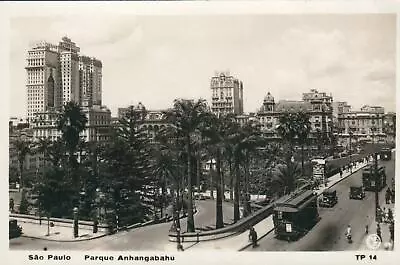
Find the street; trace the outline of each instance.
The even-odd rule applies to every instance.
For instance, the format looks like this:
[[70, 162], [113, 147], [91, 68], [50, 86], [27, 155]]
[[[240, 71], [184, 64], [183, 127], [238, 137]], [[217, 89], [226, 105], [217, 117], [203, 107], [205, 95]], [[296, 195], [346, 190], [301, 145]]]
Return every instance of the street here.
[[[76, 242], [61, 242], [51, 241], [21, 237], [10, 240], [9, 246], [11, 250], [43, 250], [45, 247], [48, 250], [87, 250], [91, 249], [96, 250], [156, 250], [163, 251], [170, 242], [168, 240], [168, 233], [171, 226], [172, 222], [169, 222], [140, 228], [129, 231], [122, 231], [116, 234], [92, 240]], [[196, 229], [206, 229], [215, 225], [215, 201], [211, 200], [205, 200], [203, 201], [196, 201], [198, 212], [194, 217]], [[233, 216], [233, 205], [229, 203], [223, 202], [224, 222], [228, 223], [232, 222]], [[186, 231], [186, 226], [187, 218], [180, 219], [182, 231]]]
[[[375, 194], [372, 192], [366, 192], [366, 197], [362, 200], [349, 200], [349, 187], [352, 185], [362, 185], [362, 172], [361, 170], [334, 186], [337, 191], [338, 199], [338, 203], [332, 208], [319, 208], [319, 212], [321, 219], [306, 235], [297, 241], [291, 242], [276, 239], [273, 231], [259, 241], [259, 247], [253, 249], [248, 247], [247, 251], [328, 251], [358, 250], [363, 243], [365, 232], [365, 226], [371, 224], [375, 217]], [[394, 156], [391, 161], [381, 161], [379, 164], [386, 166], [387, 184], [390, 185], [394, 176], [395, 161]], [[346, 227], [350, 224], [352, 228], [353, 243], [349, 244], [345, 237]], [[379, 200], [382, 208], [386, 206], [384, 196], [387, 186], [379, 193]], [[376, 227], [370, 227], [370, 234], [376, 232]], [[384, 242], [389, 239], [382, 238]], [[381, 228], [386, 230], [386, 227]]]

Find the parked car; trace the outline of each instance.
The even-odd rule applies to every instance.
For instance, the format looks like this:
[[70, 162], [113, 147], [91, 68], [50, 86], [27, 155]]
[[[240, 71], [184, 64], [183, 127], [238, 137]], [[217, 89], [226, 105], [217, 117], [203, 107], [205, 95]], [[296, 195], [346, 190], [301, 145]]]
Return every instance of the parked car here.
[[323, 192], [322, 196], [319, 201], [319, 206], [322, 207], [329, 207], [327, 208], [333, 207], [336, 203], [337, 205], [338, 199], [336, 190], [327, 190]]
[[22, 227], [17, 224], [17, 220], [16, 219], [12, 219], [10, 220], [9, 221], [9, 239], [16, 238], [20, 236], [21, 236], [22, 232]]
[[363, 186], [353, 186], [351, 187], [350, 188], [349, 198], [351, 199], [355, 199], [362, 200], [365, 198], [365, 191]]

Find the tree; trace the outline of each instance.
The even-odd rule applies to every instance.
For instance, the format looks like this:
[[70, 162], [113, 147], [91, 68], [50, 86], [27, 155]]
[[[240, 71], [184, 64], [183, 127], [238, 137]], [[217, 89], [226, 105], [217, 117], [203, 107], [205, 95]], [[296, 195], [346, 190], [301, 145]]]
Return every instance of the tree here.
[[68, 149], [70, 157], [72, 158], [78, 146], [80, 139], [80, 134], [86, 127], [88, 120], [86, 116], [78, 104], [72, 101], [65, 104], [63, 110], [57, 121], [57, 127], [62, 133], [62, 139], [66, 145], [67, 151]]
[[273, 182], [274, 182], [280, 186], [280, 187], [283, 191], [283, 195], [288, 194], [296, 189], [297, 183], [301, 174], [301, 172], [298, 166], [298, 164], [292, 161], [286, 161], [283, 165], [281, 164], [278, 168], [278, 173], [273, 175]]
[[277, 128], [278, 133], [282, 138], [282, 140], [288, 143], [288, 150], [287, 154], [290, 159], [293, 155], [294, 150], [294, 146], [297, 142], [301, 147], [301, 151], [302, 163], [301, 171], [304, 175], [304, 146], [308, 143], [308, 139], [311, 129], [310, 117], [307, 113], [303, 112], [299, 112], [295, 113], [285, 112], [280, 115], [279, 120], [279, 124]]
[[38, 195], [37, 206], [41, 212], [44, 212], [47, 217], [56, 217], [60, 218], [65, 217], [71, 217], [73, 207], [72, 203], [70, 199], [73, 192], [72, 188], [63, 168], [57, 167], [48, 167], [45, 171], [41, 180], [35, 187], [35, 191]]
[[16, 184], [14, 183], [18, 182], [19, 176], [19, 169], [13, 166], [9, 165], [9, 181], [10, 185], [12, 183]]
[[[234, 122], [232, 125], [232, 133], [229, 137], [228, 141], [230, 146], [229, 148], [232, 153], [233, 169], [235, 177], [234, 180], [234, 222], [238, 221], [240, 217], [239, 215], [240, 189], [240, 165], [245, 163], [244, 167], [246, 176], [245, 180], [248, 178], [249, 158], [250, 153], [258, 146], [262, 146], [263, 143], [260, 132], [258, 129], [258, 124], [250, 122], [243, 127], [240, 127], [238, 123]], [[246, 205], [248, 211], [249, 206], [247, 201]]]
[[100, 182], [101, 190], [108, 191], [108, 207], [112, 209], [113, 215], [112, 222], [118, 226], [130, 224], [143, 221], [151, 214], [151, 207], [154, 198], [150, 192], [154, 187], [154, 179], [151, 174], [153, 161], [150, 156], [150, 140], [146, 129], [142, 126], [146, 112], [144, 109], [135, 109], [131, 107], [124, 118], [120, 119], [119, 124], [113, 133], [110, 141], [104, 149], [101, 155], [101, 159], [105, 165]]
[[175, 148], [172, 140], [176, 137], [174, 130], [170, 127], [166, 127], [166, 128], [159, 131], [156, 136], [156, 140], [157, 144], [154, 146], [153, 153], [154, 160], [153, 173], [162, 189], [161, 208], [161, 216], [163, 207], [166, 201], [166, 197], [165, 195], [166, 191], [167, 183], [170, 182], [174, 183], [176, 192], [179, 199], [179, 192], [181, 180], [179, 172], [181, 169], [180, 161], [178, 159], [178, 154], [179, 150]]
[[63, 143], [68, 154], [68, 161], [63, 166], [67, 168], [66, 172], [68, 177], [71, 181], [71, 184], [75, 191], [75, 196], [74, 200], [78, 199], [78, 195], [80, 183], [80, 177], [77, 172], [79, 164], [76, 158], [76, 153], [80, 140], [80, 134], [86, 127], [88, 120], [86, 116], [78, 104], [72, 101], [70, 101], [63, 106], [63, 110], [59, 116], [57, 120], [57, 129], [61, 131], [62, 134], [61, 139]]
[[222, 206], [224, 194], [223, 187], [223, 181], [222, 166], [223, 162], [224, 162], [222, 158], [227, 151], [229, 152], [230, 143], [229, 142], [229, 137], [232, 132], [232, 126], [231, 117], [223, 116], [218, 117], [214, 115], [210, 115], [205, 119], [205, 123], [202, 129], [202, 135], [206, 138], [204, 144], [207, 147], [211, 154], [211, 159], [215, 158], [216, 166], [216, 177], [217, 175], [216, 184], [217, 195], [216, 204], [216, 229], [224, 227], [223, 217], [223, 213]]
[[311, 124], [309, 115], [303, 112], [299, 112], [296, 116], [296, 120], [295, 121], [297, 125], [297, 141], [298, 143], [301, 147], [301, 173], [303, 177], [304, 175], [304, 147], [308, 142], [309, 136], [311, 129]]
[[167, 114], [167, 118], [177, 129], [179, 134], [184, 140], [186, 149], [187, 157], [187, 172], [188, 194], [189, 204], [188, 208], [187, 229], [188, 232], [194, 232], [195, 228], [194, 225], [193, 208], [192, 187], [191, 160], [192, 154], [193, 136], [198, 130], [201, 124], [204, 120], [204, 116], [207, 115], [207, 110], [206, 101], [202, 99], [198, 100], [198, 101], [181, 99], [177, 99], [174, 102], [173, 110], [172, 108]]
[[24, 190], [22, 190], [21, 200], [19, 208], [19, 213], [22, 214], [28, 214], [29, 207], [29, 203], [26, 197], [26, 191]]
[[32, 152], [31, 146], [32, 148], [32, 143], [28, 140], [17, 139], [14, 143], [15, 149], [16, 147], [18, 161], [19, 163], [20, 185], [20, 189], [23, 189], [24, 187], [23, 178], [24, 164], [26, 156]]

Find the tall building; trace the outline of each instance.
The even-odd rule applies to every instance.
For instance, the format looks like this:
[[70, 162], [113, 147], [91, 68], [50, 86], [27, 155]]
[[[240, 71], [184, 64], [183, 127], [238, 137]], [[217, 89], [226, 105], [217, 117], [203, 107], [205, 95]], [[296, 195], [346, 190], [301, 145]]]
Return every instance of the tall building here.
[[57, 46], [46, 42], [39, 42], [32, 46], [27, 55], [27, 67], [26, 65], [27, 77], [28, 109], [27, 113], [28, 121], [32, 122], [33, 117], [36, 112], [41, 112], [59, 110], [66, 102], [73, 101], [85, 107], [90, 107], [93, 105], [101, 105], [102, 79], [102, 63], [96, 58], [80, 55], [80, 48], [67, 37], [63, 37]]
[[25, 67], [27, 74], [27, 81], [26, 85], [27, 89], [27, 115], [28, 121], [31, 121], [35, 112], [43, 112], [60, 104], [61, 91], [59, 91], [61, 77], [60, 76], [59, 52], [57, 46], [46, 42], [39, 42], [32, 47], [28, 52], [27, 57], [27, 66]]
[[322, 135], [328, 137], [332, 133], [333, 117], [333, 108], [332, 110], [333, 97], [324, 92], [319, 92], [315, 89], [311, 89], [311, 91], [303, 94], [303, 101], [311, 104], [311, 113], [310, 111], [312, 129], [315, 133], [318, 132], [322, 133]]
[[257, 114], [258, 119], [261, 125], [262, 130], [267, 137], [277, 139], [279, 136], [276, 129], [279, 124], [279, 117], [282, 113], [289, 112], [306, 112], [310, 117], [311, 126], [310, 137], [314, 138], [319, 137], [324, 135], [328, 137], [332, 130], [332, 110], [331, 106], [332, 100], [332, 96], [328, 95], [325, 93], [312, 89], [311, 92], [303, 93], [303, 101], [281, 100], [277, 103], [269, 91], [263, 100], [263, 104]]
[[228, 72], [222, 72], [220, 73], [216, 73], [211, 79], [212, 101], [211, 100], [212, 105], [211, 108], [212, 112], [218, 115], [232, 113], [238, 115], [243, 114], [243, 82], [234, 77]]
[[344, 146], [349, 145], [355, 141], [360, 144], [364, 142], [380, 142], [385, 140], [386, 136], [384, 132], [384, 108], [379, 106], [363, 106], [360, 110], [356, 111], [350, 111], [341, 113], [338, 117], [339, 125], [339, 136]]
[[79, 89], [80, 97], [82, 105], [86, 106], [97, 105], [101, 105], [102, 101], [101, 102], [102, 84], [101, 82], [102, 78], [102, 65], [101, 61], [97, 60], [97, 59], [85, 56], [79, 56], [79, 78], [80, 82], [79, 85]]

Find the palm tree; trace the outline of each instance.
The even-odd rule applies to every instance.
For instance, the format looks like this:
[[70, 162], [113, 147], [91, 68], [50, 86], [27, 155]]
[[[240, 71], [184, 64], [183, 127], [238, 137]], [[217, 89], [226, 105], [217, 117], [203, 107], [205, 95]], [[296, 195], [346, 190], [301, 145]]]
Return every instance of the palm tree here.
[[184, 140], [185, 145], [186, 149], [187, 159], [187, 173], [188, 195], [189, 204], [188, 207], [187, 230], [189, 232], [194, 232], [195, 229], [194, 224], [193, 210], [192, 191], [192, 176], [191, 172], [192, 166], [191, 164], [193, 139], [194, 134], [197, 133], [200, 126], [203, 121], [207, 111], [206, 101], [202, 99], [197, 101], [191, 100], [178, 99], [174, 101], [174, 107], [167, 114], [167, 119], [175, 126], [178, 131], [178, 133]]
[[78, 104], [72, 101], [65, 104], [63, 110], [59, 117], [57, 121], [57, 127], [62, 133], [62, 139], [64, 142], [69, 153], [69, 161], [71, 165], [76, 166], [75, 151], [76, 153], [80, 140], [80, 134], [86, 127], [88, 120], [86, 116]]
[[299, 169], [298, 164], [292, 161], [286, 161], [285, 164], [279, 166], [278, 168], [278, 172], [272, 176], [273, 180], [273, 182], [277, 183], [283, 190], [283, 195], [288, 194], [296, 189], [297, 184], [297, 180], [302, 181], [304, 180], [299, 179], [301, 173]]
[[231, 117], [222, 116], [218, 117], [214, 115], [210, 115], [207, 120], [206, 125], [202, 128], [202, 132], [206, 139], [204, 143], [208, 148], [211, 154], [211, 159], [215, 158], [216, 166], [216, 177], [217, 175], [216, 184], [217, 195], [216, 202], [216, 229], [224, 227], [223, 216], [223, 212], [222, 207], [224, 190], [223, 192], [223, 179], [222, 168], [223, 162], [222, 157], [230, 144], [229, 143], [229, 137], [231, 133], [232, 127]]
[[80, 182], [79, 177], [77, 172], [78, 168], [78, 164], [75, 153], [76, 153], [80, 140], [80, 134], [86, 127], [88, 120], [86, 116], [78, 104], [72, 101], [65, 104], [63, 110], [59, 116], [57, 120], [57, 129], [61, 131], [62, 134], [61, 139], [65, 147], [66, 151], [68, 151], [68, 162], [64, 164], [66, 164], [68, 179], [70, 179], [72, 186], [76, 193], [80, 192], [79, 191], [79, 186]]
[[293, 154], [294, 145], [297, 143], [301, 146], [302, 167], [301, 169], [302, 174], [304, 174], [304, 146], [308, 143], [308, 139], [310, 132], [311, 128], [311, 124], [309, 120], [310, 118], [308, 114], [304, 112], [291, 113], [287, 112], [282, 114], [279, 118], [279, 124], [277, 128], [278, 133], [282, 138], [282, 140], [288, 142], [288, 155], [290, 159]]
[[[240, 217], [239, 215], [240, 189], [240, 166], [245, 160], [245, 174], [249, 174], [248, 173], [249, 154], [258, 146], [263, 145], [261, 139], [261, 135], [258, 130], [257, 124], [251, 122], [244, 126], [245, 127], [240, 127], [238, 123], [234, 123], [233, 126], [235, 132], [230, 135], [228, 140], [232, 151], [233, 159], [233, 169], [235, 177], [234, 180], [234, 222], [238, 221]], [[248, 208], [248, 202], [246, 207]]]
[[304, 147], [308, 142], [309, 136], [311, 129], [311, 124], [309, 115], [303, 112], [299, 112], [296, 116], [296, 120], [295, 120], [297, 127], [297, 141], [299, 145], [300, 143], [301, 149], [301, 173], [303, 177], [304, 175]]
[[24, 164], [26, 156], [32, 152], [32, 143], [28, 140], [24, 140], [18, 139], [13, 143], [16, 149], [17, 153], [17, 158], [19, 163], [19, 167], [20, 183], [19, 190], [23, 189], [23, 176]]
[[176, 133], [173, 127], [167, 127], [158, 131], [158, 132], [155, 138], [157, 143], [154, 147], [153, 152], [154, 159], [153, 174], [157, 178], [162, 190], [161, 207], [161, 216], [164, 204], [165, 206], [165, 196], [167, 185], [170, 182], [174, 183], [177, 196], [177, 203], [179, 200], [179, 194], [181, 179], [179, 174], [181, 167], [178, 157], [179, 150], [177, 148], [171, 140], [176, 137]]

